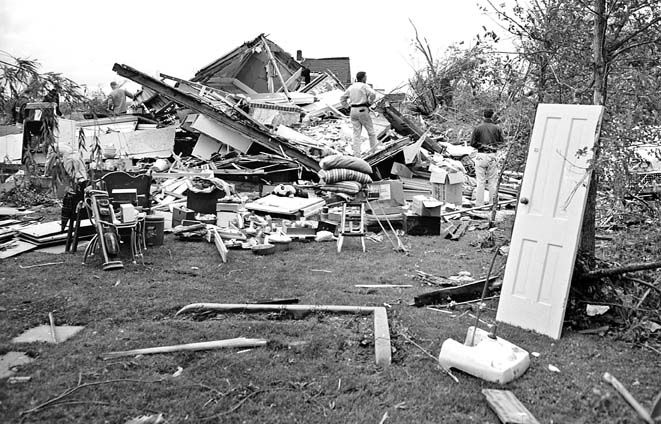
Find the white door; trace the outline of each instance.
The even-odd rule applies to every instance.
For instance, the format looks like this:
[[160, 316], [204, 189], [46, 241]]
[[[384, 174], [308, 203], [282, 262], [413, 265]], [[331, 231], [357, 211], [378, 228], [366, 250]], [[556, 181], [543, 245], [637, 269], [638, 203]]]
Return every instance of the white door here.
[[560, 337], [576, 254], [578, 247], [590, 176], [588, 169], [594, 144], [598, 137], [603, 110], [603, 106], [540, 104], [537, 110], [526, 164], [497, 314], [497, 320], [547, 335], [556, 339]]

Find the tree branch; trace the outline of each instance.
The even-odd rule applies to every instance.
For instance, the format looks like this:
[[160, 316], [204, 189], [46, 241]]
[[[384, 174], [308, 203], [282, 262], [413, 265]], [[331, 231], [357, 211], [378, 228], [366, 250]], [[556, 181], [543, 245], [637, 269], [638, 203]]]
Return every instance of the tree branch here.
[[656, 262], [642, 263], [634, 263], [617, 267], [601, 269], [590, 271], [582, 274], [579, 278], [596, 279], [603, 277], [609, 277], [626, 273], [639, 271], [656, 269], [661, 268], [661, 260]]

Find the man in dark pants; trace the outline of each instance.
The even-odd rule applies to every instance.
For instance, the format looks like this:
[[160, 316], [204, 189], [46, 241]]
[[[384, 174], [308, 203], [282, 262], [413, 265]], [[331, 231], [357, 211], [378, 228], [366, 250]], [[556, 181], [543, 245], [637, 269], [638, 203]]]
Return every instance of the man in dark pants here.
[[363, 126], [368, 133], [370, 145], [372, 149], [376, 148], [379, 144], [377, 140], [372, 121], [369, 112], [369, 108], [376, 98], [376, 93], [366, 82], [366, 73], [361, 71], [356, 74], [356, 82], [350, 86], [340, 98], [341, 104], [345, 107], [351, 107], [350, 116], [353, 128], [353, 135], [352, 139], [354, 156], [361, 157], [361, 135]]
[[480, 206], [484, 205], [484, 196], [485, 184], [488, 188], [490, 202], [497, 202], [497, 196], [496, 189], [498, 174], [498, 165], [495, 153], [504, 141], [501, 129], [492, 121], [494, 113], [492, 109], [485, 109], [483, 113], [484, 118], [482, 123], [475, 128], [472, 134], [471, 141], [471, 145], [478, 151], [470, 156], [475, 164], [475, 173], [477, 182], [475, 206]]

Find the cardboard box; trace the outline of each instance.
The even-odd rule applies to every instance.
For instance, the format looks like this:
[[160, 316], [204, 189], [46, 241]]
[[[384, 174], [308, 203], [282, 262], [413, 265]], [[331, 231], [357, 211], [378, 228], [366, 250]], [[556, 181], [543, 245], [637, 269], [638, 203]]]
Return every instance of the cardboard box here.
[[120, 207], [121, 212], [122, 216], [122, 222], [127, 223], [136, 221], [137, 217], [137, 212], [135, 208], [132, 204], [121, 204]]
[[398, 180], [383, 180], [368, 185], [368, 195], [370, 202], [377, 201], [392, 205], [405, 205], [403, 186], [403, 183]]
[[443, 202], [431, 197], [423, 196], [415, 196], [412, 203], [410, 211], [416, 215], [421, 216], [439, 217], [442, 211]]
[[195, 216], [195, 211], [184, 206], [177, 205], [173, 207], [172, 214], [172, 227], [176, 227], [177, 225], [181, 225], [183, 220], [194, 220]]
[[430, 182], [432, 183], [432, 196], [439, 201], [446, 203], [450, 203], [461, 206], [462, 200], [463, 185], [465, 180], [465, 175], [461, 172], [448, 172], [447, 170], [437, 168], [432, 171], [430, 178]]

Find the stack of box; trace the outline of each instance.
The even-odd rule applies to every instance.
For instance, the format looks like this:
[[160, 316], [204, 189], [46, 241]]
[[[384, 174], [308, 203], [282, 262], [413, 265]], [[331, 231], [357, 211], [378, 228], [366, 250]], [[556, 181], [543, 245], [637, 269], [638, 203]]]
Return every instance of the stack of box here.
[[434, 167], [430, 167], [431, 172], [430, 181], [432, 184], [432, 196], [441, 202], [446, 203], [451, 203], [460, 206], [462, 205], [462, 196], [463, 186], [465, 179], [465, 175], [460, 171], [454, 171], [433, 166]]

